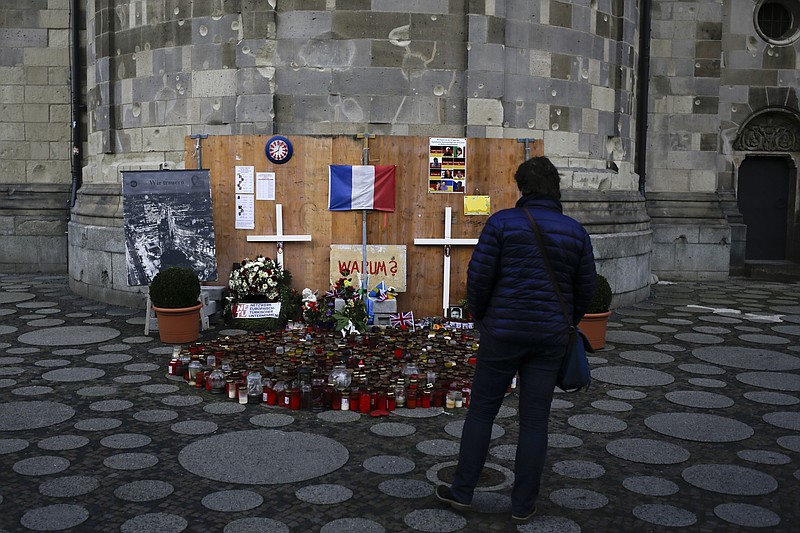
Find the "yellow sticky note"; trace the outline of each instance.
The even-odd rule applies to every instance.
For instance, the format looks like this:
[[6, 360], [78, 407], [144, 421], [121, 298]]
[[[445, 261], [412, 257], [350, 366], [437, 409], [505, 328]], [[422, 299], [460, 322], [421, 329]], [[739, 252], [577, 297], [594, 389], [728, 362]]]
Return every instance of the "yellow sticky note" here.
[[471, 195], [473, 196], [464, 195], [464, 215], [490, 215], [490, 196], [486, 195]]

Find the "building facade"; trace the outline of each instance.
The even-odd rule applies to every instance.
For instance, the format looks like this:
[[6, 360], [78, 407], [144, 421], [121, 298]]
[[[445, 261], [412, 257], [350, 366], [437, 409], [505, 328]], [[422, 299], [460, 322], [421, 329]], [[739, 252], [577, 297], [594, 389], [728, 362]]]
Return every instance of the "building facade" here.
[[[130, 305], [142, 303], [141, 289], [127, 286], [120, 187], [122, 170], [184, 168], [184, 139], [199, 134], [351, 135], [358, 134], [542, 139], [545, 152], [561, 170], [564, 208], [590, 230], [601, 270], [611, 280], [618, 306], [646, 298], [652, 274], [668, 279], [724, 279], [750, 259], [798, 259], [797, 118], [798, 2], [787, 0], [682, 1], [634, 0], [412, 0], [158, 0], [112, 1], [32, 0], [24, 11], [3, 0], [0, 61], [0, 150], [4, 172], [0, 176], [0, 270], [68, 271], [73, 291], [101, 300]], [[70, 85], [71, 43], [79, 42], [79, 83]], [[71, 4], [82, 4], [78, 24], [70, 24]], [[70, 160], [78, 152], [81, 171], [70, 173]], [[83, 37], [69, 39], [75, 25]]]

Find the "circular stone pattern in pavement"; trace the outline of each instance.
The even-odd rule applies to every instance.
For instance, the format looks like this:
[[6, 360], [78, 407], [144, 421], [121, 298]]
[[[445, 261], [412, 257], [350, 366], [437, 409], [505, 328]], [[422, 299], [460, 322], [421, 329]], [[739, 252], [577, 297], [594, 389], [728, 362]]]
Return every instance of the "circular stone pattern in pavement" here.
[[784, 429], [800, 431], [800, 413], [796, 412], [786, 412], [774, 412], [763, 415], [762, 419], [766, 422], [774, 426]]
[[607, 334], [606, 338], [609, 343], [615, 343], [629, 345], [646, 345], [655, 344], [661, 342], [661, 339], [657, 336], [645, 333], [629, 331], [619, 331], [609, 330]]
[[781, 520], [777, 514], [765, 508], [753, 505], [741, 503], [729, 503], [719, 505], [714, 508], [714, 514], [724, 520], [739, 526], [759, 528], [773, 527], [779, 524]]
[[0, 439], [0, 455], [17, 452], [27, 448], [30, 444], [27, 440], [21, 439]]
[[405, 515], [403, 520], [406, 525], [418, 531], [444, 533], [457, 531], [463, 528], [467, 525], [467, 520], [462, 516], [450, 510], [432, 509], [418, 509]]
[[744, 397], [752, 401], [763, 404], [784, 406], [793, 405], [800, 403], [800, 401], [797, 397], [781, 393], [766, 391], [751, 391], [744, 394]]
[[418, 480], [402, 479], [390, 479], [380, 483], [378, 487], [381, 492], [390, 496], [398, 498], [409, 499], [422, 498], [432, 496], [434, 492], [434, 487], [430, 483]]
[[148, 468], [154, 466], [158, 463], [158, 459], [155, 455], [144, 453], [121, 453], [106, 458], [103, 463], [106, 467], [118, 470], [138, 470]]
[[0, 291], [0, 304], [5, 304], [21, 302], [30, 300], [36, 298], [36, 294], [21, 292], [4, 292]]
[[176, 433], [186, 435], [200, 435], [213, 433], [218, 429], [218, 425], [214, 422], [202, 420], [188, 420], [184, 421], [178, 422], [171, 426], [171, 430]]
[[666, 372], [645, 368], [629, 366], [608, 366], [593, 369], [591, 373], [593, 378], [600, 381], [616, 385], [627, 386], [661, 386], [669, 384], [674, 381], [674, 377]]
[[366, 459], [363, 463], [363, 467], [367, 470], [376, 474], [395, 475], [405, 474], [411, 471], [415, 468], [414, 462], [408, 459], [402, 457], [389, 455], [378, 455]]
[[87, 494], [91, 492], [100, 486], [100, 481], [96, 478], [85, 476], [69, 476], [46, 481], [39, 486], [39, 493], [45, 496], [56, 497], [75, 497]]
[[140, 515], [130, 519], [123, 523], [120, 528], [121, 533], [139, 533], [149, 531], [163, 533], [178, 533], [184, 530], [188, 526], [188, 522], [183, 518], [177, 515], [166, 513], [150, 513]]
[[692, 354], [699, 359], [717, 365], [733, 367], [748, 370], [757, 370], [781, 372], [800, 369], [800, 358], [779, 352], [761, 348], [750, 348], [731, 346], [723, 346], [719, 347], [703, 347], [692, 350]]
[[201, 502], [203, 506], [213, 511], [226, 512], [239, 512], [253, 509], [261, 505], [264, 501], [262, 496], [255, 492], [248, 490], [226, 490], [209, 494], [202, 498]]
[[21, 460], [15, 463], [12, 468], [14, 472], [22, 475], [37, 476], [49, 475], [61, 472], [70, 467], [70, 461], [64, 458], [56, 456], [39, 456]]
[[95, 326], [65, 326], [63, 327], [55, 327], [26, 333], [19, 336], [17, 341], [27, 344], [41, 346], [68, 346], [106, 342], [120, 335], [120, 331], [114, 328]]
[[[320, 529], [320, 533], [385, 533], [385, 528], [377, 522], [361, 518], [343, 518], [332, 521], [326, 524]], [[227, 533], [227, 526], [224, 531]], [[262, 532], [267, 530], [258, 530]]]
[[330, 505], [344, 502], [353, 497], [353, 491], [348, 488], [341, 485], [329, 484], [321, 484], [319, 485], [312, 485], [300, 488], [295, 492], [295, 496], [301, 501], [308, 503], [319, 505]]
[[75, 449], [85, 446], [91, 441], [88, 438], [76, 435], [60, 435], [44, 439], [37, 444], [42, 449], [53, 451], [61, 451]]
[[123, 500], [133, 502], [142, 502], [153, 501], [167, 497], [174, 491], [174, 487], [170, 484], [164, 481], [158, 480], [140, 480], [121, 485], [114, 490], [114, 495]]
[[148, 410], [135, 413], [133, 417], [139, 421], [151, 423], [171, 421], [178, 417], [178, 413], [171, 410]]
[[673, 391], [665, 394], [666, 399], [676, 404], [689, 407], [704, 408], [726, 408], [734, 405], [734, 401], [729, 397], [713, 393], [701, 391]]
[[57, 531], [72, 528], [86, 521], [89, 517], [89, 511], [82, 507], [77, 505], [63, 504], [55, 504], [30, 510], [25, 513], [20, 521], [21, 525], [29, 529], [36, 531]]
[[739, 458], [755, 463], [776, 465], [787, 464], [791, 462], [791, 458], [784, 454], [772, 451], [762, 450], [742, 450], [736, 453]]
[[609, 433], [623, 431], [627, 428], [627, 424], [622, 420], [606, 415], [598, 415], [587, 414], [583, 415], [576, 415], [569, 417], [567, 421], [570, 426], [587, 431], [601, 433]]
[[687, 527], [697, 522], [697, 518], [695, 514], [691, 512], [671, 505], [659, 504], [645, 504], [637, 506], [633, 510], [633, 514], [639, 519], [652, 524], [669, 527]]
[[[255, 415], [249, 419], [250, 423], [256, 426], [273, 428], [286, 426], [291, 424], [295, 421], [294, 417], [284, 414], [272, 413]], [[234, 405], [241, 405], [239, 404], [231, 404]]]
[[627, 351], [620, 353], [620, 357], [627, 360], [642, 363], [664, 364], [674, 361], [674, 357], [670, 355], [661, 352], [649, 351], [643, 351], [635, 350], [633, 351]]
[[21, 401], [0, 403], [0, 431], [11, 431], [37, 429], [58, 424], [76, 415], [74, 409], [64, 404], [46, 401]]
[[[188, 471], [201, 477], [224, 482], [243, 484], [264, 485], [291, 483], [319, 477], [339, 469], [347, 462], [350, 453], [341, 444], [327, 437], [299, 432], [284, 432], [279, 430], [258, 429], [228, 433], [193, 442], [181, 450], [178, 457], [179, 463]], [[231, 461], [230, 457], [236, 457], [236, 461]]]
[[[462, 433], [464, 424], [464, 420], [449, 422], [444, 428], [445, 432], [454, 437], [460, 438]], [[496, 439], [503, 436], [505, 434], [505, 430], [500, 426], [493, 423], [490, 438], [492, 439]]]
[[713, 492], [732, 495], [751, 496], [768, 494], [777, 489], [778, 483], [773, 477], [753, 469], [734, 465], [718, 464], [698, 464], [686, 468], [681, 475], [686, 482], [696, 487]]
[[800, 391], [800, 375], [777, 372], [749, 372], [736, 374], [736, 379], [743, 383], [768, 389], [792, 392], [796, 392]]
[[736, 420], [715, 415], [691, 413], [661, 413], [645, 418], [645, 425], [652, 430], [665, 435], [685, 440], [700, 442], [731, 442], [744, 440], [752, 436], [755, 431], [749, 426]]
[[433, 439], [431, 440], [422, 441], [416, 444], [416, 449], [425, 454], [435, 456], [447, 456], [459, 454], [460, 445], [458, 441], [443, 439]]
[[671, 481], [666, 479], [650, 476], [635, 476], [623, 479], [623, 486], [632, 492], [648, 496], [668, 496], [677, 493], [679, 489], [678, 485]]
[[676, 464], [688, 460], [690, 456], [690, 452], [684, 448], [667, 442], [649, 439], [635, 438], [629, 439], [619, 439], [608, 443], [606, 447], [607, 451], [616, 457], [632, 462], [648, 464]]
[[559, 489], [550, 493], [550, 500], [557, 505], [570, 509], [590, 510], [602, 508], [608, 504], [608, 498], [603, 494], [593, 491], [585, 489]]
[[46, 380], [57, 382], [77, 382], [97, 379], [105, 375], [105, 371], [100, 369], [88, 367], [72, 367], [58, 369], [46, 372], [41, 377]]
[[223, 533], [290, 533], [288, 526], [281, 522], [267, 518], [256, 517], [252, 518], [245, 518], [232, 521], [227, 524], [224, 528]]
[[605, 474], [605, 469], [599, 464], [587, 461], [573, 460], [569, 461], [563, 461], [555, 463], [552, 468], [557, 474], [576, 479], [594, 479], [600, 477]]
[[108, 436], [101, 439], [100, 444], [105, 447], [115, 449], [132, 449], [148, 445], [152, 441], [151, 437], [142, 434], [130, 433], [122, 433], [114, 435]]
[[416, 429], [413, 425], [402, 423], [396, 423], [389, 422], [385, 423], [381, 423], [375, 424], [370, 427], [370, 431], [375, 434], [386, 437], [403, 437], [411, 435], [415, 433]]

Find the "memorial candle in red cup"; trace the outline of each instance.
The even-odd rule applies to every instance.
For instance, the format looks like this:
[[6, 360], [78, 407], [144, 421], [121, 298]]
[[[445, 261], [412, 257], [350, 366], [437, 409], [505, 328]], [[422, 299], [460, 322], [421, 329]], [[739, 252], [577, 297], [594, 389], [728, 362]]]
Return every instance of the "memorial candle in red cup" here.
[[334, 390], [331, 395], [331, 403], [330, 407], [334, 410], [341, 410], [342, 404], [342, 393], [338, 390]]
[[299, 385], [295, 385], [291, 390], [290, 405], [291, 410], [299, 410], [301, 406], [302, 391]]
[[362, 413], [370, 413], [370, 403], [371, 395], [367, 392], [363, 392], [359, 397], [359, 411]]

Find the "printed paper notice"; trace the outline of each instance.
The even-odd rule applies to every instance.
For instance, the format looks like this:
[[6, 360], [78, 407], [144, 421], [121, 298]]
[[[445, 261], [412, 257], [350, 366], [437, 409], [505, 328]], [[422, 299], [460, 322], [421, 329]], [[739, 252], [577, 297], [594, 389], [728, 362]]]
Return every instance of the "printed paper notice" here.
[[464, 215], [490, 215], [490, 196], [486, 195], [464, 195]]
[[263, 303], [238, 303], [232, 306], [232, 313], [235, 318], [254, 318], [258, 319], [267, 318], [278, 318], [280, 314], [281, 302], [265, 302]]
[[429, 138], [429, 193], [464, 193], [466, 189], [466, 148], [467, 143], [466, 138]]
[[275, 201], [275, 183], [276, 177], [274, 172], [258, 172], [256, 175], [256, 200], [268, 200]]
[[254, 166], [235, 166], [235, 193], [238, 194], [242, 193], [245, 194], [254, 194]]
[[236, 194], [236, 206], [235, 229], [254, 229], [254, 196], [251, 194]]

